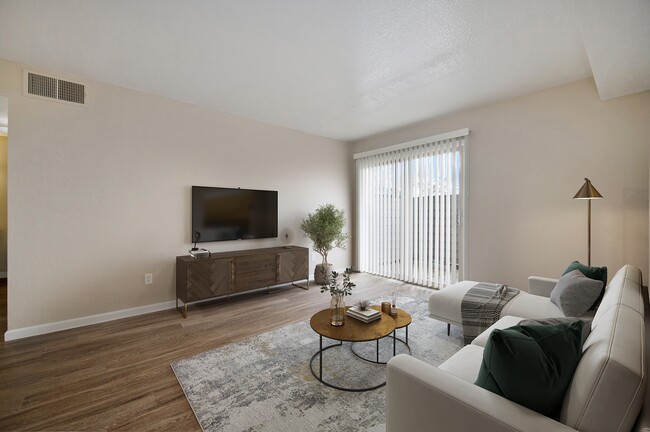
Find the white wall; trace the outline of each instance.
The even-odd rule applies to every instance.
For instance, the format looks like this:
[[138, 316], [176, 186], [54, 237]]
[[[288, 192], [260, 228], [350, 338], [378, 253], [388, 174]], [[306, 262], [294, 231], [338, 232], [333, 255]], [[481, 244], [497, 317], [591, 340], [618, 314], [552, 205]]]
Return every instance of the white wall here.
[[593, 202], [592, 265], [608, 265], [610, 278], [622, 265], [628, 263], [638, 266], [648, 280], [648, 158], [650, 143], [650, 91], [602, 102], [599, 98], [593, 80], [586, 79], [522, 97], [392, 131], [354, 143], [350, 152], [356, 153], [467, 127], [470, 131], [469, 158], [470, 193], [469, 204], [469, 246], [468, 279], [498, 282], [526, 288], [529, 274], [558, 277], [571, 260], [587, 261], [587, 202], [571, 199], [588, 176], [605, 199]]
[[[279, 229], [290, 228], [295, 236], [294, 244], [309, 245], [299, 228], [300, 220], [322, 203], [331, 202], [350, 213], [350, 181], [347, 144], [125, 89], [87, 81], [88, 106], [80, 107], [22, 96], [22, 65], [0, 60], [0, 91], [9, 97], [11, 132], [9, 139], [8, 322], [9, 330], [174, 300], [175, 296], [175, 256], [186, 255], [190, 245], [190, 186], [195, 185], [270, 189], [279, 191]], [[279, 238], [201, 244], [213, 252], [283, 245]], [[351, 264], [349, 251], [332, 251], [331, 260], [338, 268]], [[144, 286], [143, 274], [153, 273], [154, 285]], [[313, 265], [320, 257], [312, 252]]]

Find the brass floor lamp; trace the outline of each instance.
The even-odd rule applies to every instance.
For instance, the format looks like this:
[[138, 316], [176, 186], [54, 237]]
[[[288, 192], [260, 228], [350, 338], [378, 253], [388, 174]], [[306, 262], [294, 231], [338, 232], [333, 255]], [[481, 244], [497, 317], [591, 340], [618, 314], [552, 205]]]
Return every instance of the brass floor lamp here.
[[591, 267], [591, 201], [594, 199], [602, 199], [603, 197], [595, 188], [592, 184], [588, 178], [585, 178], [585, 182], [580, 189], [575, 195], [572, 199], [586, 199], [588, 202], [588, 261], [587, 265]]

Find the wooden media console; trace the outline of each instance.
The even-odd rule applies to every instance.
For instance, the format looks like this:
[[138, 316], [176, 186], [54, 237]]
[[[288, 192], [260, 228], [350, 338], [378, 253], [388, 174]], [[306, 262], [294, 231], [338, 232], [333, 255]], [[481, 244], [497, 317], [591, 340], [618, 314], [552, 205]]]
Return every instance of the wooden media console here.
[[[294, 246], [268, 248], [214, 253], [209, 258], [194, 258], [189, 255], [176, 257], [176, 271], [177, 275], [176, 290], [176, 307], [183, 316], [187, 317], [187, 304], [258, 289], [266, 287], [268, 292], [271, 286], [307, 280], [307, 287], [295, 285], [308, 290], [309, 264], [309, 248]], [[180, 308], [178, 304], [179, 299], [184, 305], [184, 309]]]

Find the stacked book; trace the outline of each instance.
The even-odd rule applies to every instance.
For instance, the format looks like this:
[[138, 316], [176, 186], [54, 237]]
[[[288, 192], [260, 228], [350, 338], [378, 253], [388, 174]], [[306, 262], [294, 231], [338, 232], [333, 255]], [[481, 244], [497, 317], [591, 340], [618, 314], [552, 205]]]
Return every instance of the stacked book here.
[[207, 258], [211, 257], [211, 252], [205, 249], [199, 249], [195, 251], [190, 250], [190, 252], [189, 252], [192, 257], [196, 259], [201, 258]]
[[368, 309], [362, 310], [355, 306], [351, 306], [347, 311], [347, 315], [351, 317], [361, 321], [367, 323], [377, 320], [381, 318], [381, 312], [377, 310], [373, 309]]

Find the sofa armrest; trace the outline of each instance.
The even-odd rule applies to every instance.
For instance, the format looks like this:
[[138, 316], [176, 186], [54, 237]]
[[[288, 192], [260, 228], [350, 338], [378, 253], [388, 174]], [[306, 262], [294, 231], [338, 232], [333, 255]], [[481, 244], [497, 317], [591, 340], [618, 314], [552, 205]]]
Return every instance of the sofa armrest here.
[[532, 294], [545, 297], [550, 297], [552, 291], [558, 281], [558, 279], [549, 278], [536, 276], [530, 276], [528, 279], [528, 290], [529, 294]]
[[386, 432], [408, 431], [412, 432], [449, 431], [480, 431], [484, 432], [519, 431], [551, 431], [566, 432], [575, 430], [567, 426], [495, 394], [433, 366], [407, 355], [401, 354], [388, 361], [387, 370], [386, 403]]

